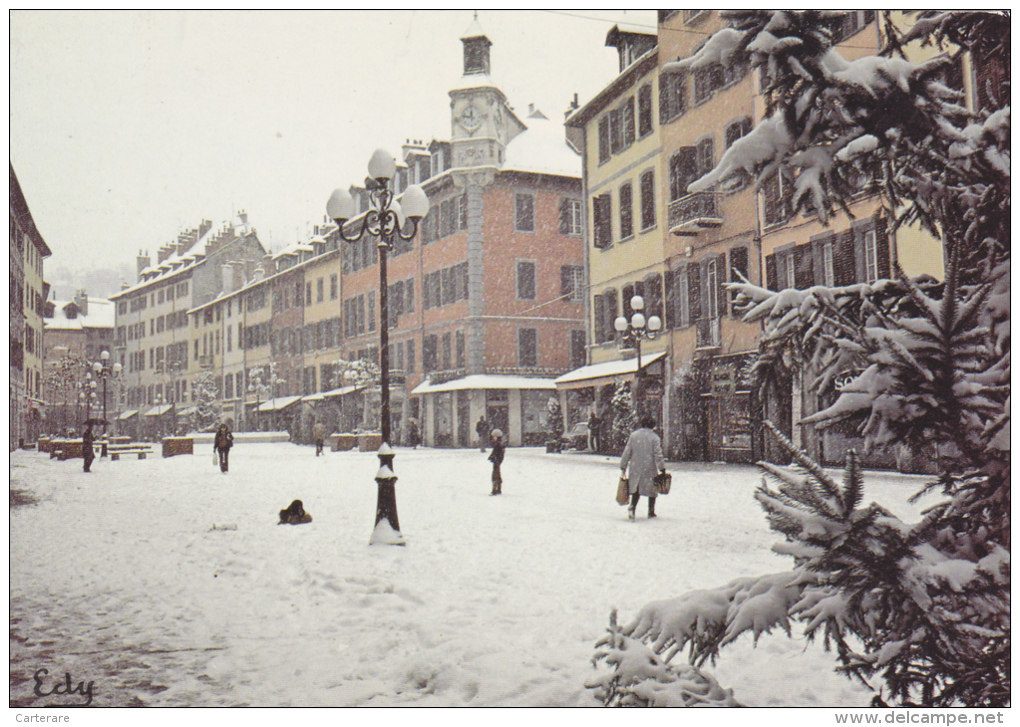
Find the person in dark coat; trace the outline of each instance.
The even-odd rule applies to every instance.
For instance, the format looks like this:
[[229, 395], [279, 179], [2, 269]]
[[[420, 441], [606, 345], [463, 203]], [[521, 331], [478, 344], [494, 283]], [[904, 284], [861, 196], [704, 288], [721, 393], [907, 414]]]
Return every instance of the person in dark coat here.
[[228, 469], [228, 465], [229, 451], [233, 443], [233, 437], [227, 424], [223, 423], [217, 430], [214, 441], [214, 450], [218, 453], [221, 472], [227, 473]]
[[408, 444], [413, 447], [415, 450], [420, 443], [420, 434], [417, 421], [413, 418], [409, 418], [407, 430], [408, 436]]
[[278, 524], [292, 524], [290, 525], [304, 524], [312, 522], [312, 516], [304, 510], [302, 500], [295, 500], [285, 509], [280, 511], [280, 520]]
[[326, 428], [322, 423], [317, 421], [313, 427], [313, 437], [315, 441], [316, 451], [316, 456], [323, 455], [324, 446], [324, 442], [326, 434]]
[[82, 438], [82, 448], [84, 463], [84, 472], [88, 473], [95, 458], [94, 449], [94, 435], [91, 422], [88, 422]]
[[505, 447], [502, 439], [503, 435], [500, 429], [495, 429], [492, 433], [493, 446], [490, 454], [488, 460], [493, 463], [492, 478], [492, 490], [491, 495], [500, 495], [502, 482], [500, 467], [504, 459]]
[[599, 452], [600, 436], [600, 430], [601, 422], [595, 410], [593, 408], [589, 415], [588, 422], [589, 449], [594, 452]]
[[665, 471], [665, 464], [660, 439], [654, 430], [656, 423], [653, 417], [645, 415], [640, 421], [639, 426], [629, 437], [621, 458], [621, 477], [625, 477], [629, 466], [629, 491], [631, 495], [631, 502], [627, 514], [632, 521], [635, 517], [637, 504], [642, 495], [648, 497], [648, 518], [656, 518], [655, 509], [656, 492], [654, 484], [655, 474]]
[[490, 429], [488, 421], [482, 415], [476, 424], [476, 433], [478, 433], [480, 450], [482, 452], [486, 452], [486, 447], [490, 437]]

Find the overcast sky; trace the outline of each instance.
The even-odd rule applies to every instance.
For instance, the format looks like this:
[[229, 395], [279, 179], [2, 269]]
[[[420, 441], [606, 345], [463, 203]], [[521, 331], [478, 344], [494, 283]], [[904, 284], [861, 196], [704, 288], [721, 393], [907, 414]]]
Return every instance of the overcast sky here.
[[[46, 262], [47, 279], [59, 286], [79, 271], [129, 266], [140, 248], [151, 252], [207, 217], [218, 224], [240, 209], [246, 210], [263, 243], [274, 250], [309, 235], [309, 225], [321, 220], [329, 193], [337, 186], [362, 182], [371, 151], [382, 146], [398, 156], [405, 139], [450, 138], [448, 90], [460, 81], [462, 49], [459, 39], [472, 21], [472, 10], [422, 11], [197, 12], [193, 11], [12, 11], [10, 38], [10, 158], [38, 227], [54, 254]], [[559, 121], [576, 91], [583, 105], [619, 72], [616, 51], [603, 45], [613, 17], [655, 28], [655, 11], [482, 11], [478, 21], [492, 42], [492, 76], [523, 120], [532, 102], [551, 119]]]

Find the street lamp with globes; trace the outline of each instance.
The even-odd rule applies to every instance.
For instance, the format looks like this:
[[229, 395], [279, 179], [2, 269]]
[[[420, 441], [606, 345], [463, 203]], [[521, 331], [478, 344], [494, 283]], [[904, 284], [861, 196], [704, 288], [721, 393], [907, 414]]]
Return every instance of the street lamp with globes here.
[[[351, 237], [344, 232], [345, 224], [357, 215], [357, 207], [349, 192], [342, 188], [335, 189], [327, 203], [327, 215], [337, 223], [339, 237], [348, 243], [359, 243], [366, 233], [378, 237], [380, 284], [379, 292], [380, 336], [380, 407], [382, 444], [379, 449], [380, 468], [375, 479], [378, 485], [378, 493], [375, 526], [370, 543], [405, 544], [399, 528], [395, 496], [394, 452], [391, 447], [391, 424], [390, 420], [387, 257], [395, 235], [406, 241], [413, 239], [421, 220], [429, 210], [428, 197], [419, 185], [411, 185], [404, 191], [400, 203], [396, 199], [396, 192], [389, 187], [397, 168], [393, 156], [385, 150], [377, 149], [372, 155], [368, 164], [369, 176], [365, 183], [371, 197], [371, 206], [360, 223], [360, 229]], [[404, 234], [405, 219], [411, 223], [410, 232]], [[385, 519], [389, 527], [380, 526]]]
[[644, 400], [643, 402], [645, 372], [642, 367], [641, 358], [641, 343], [642, 339], [654, 340], [658, 335], [662, 326], [661, 318], [653, 314], [646, 320], [643, 311], [645, 302], [641, 296], [636, 295], [631, 298], [630, 304], [633, 313], [629, 322], [624, 316], [617, 317], [614, 322], [614, 329], [622, 335], [621, 345], [626, 346], [632, 342], [637, 351], [637, 364], [636, 389], [634, 393], [635, 407], [639, 415], [644, 413]]
[[[103, 409], [103, 435], [105, 439], [107, 432], [107, 380], [112, 376], [116, 376], [120, 374], [122, 367], [120, 363], [116, 362], [111, 365], [109, 361], [110, 355], [108, 350], [102, 350], [99, 361], [92, 363], [92, 369], [97, 378], [101, 378], [103, 383], [103, 393], [102, 397]], [[106, 456], [106, 447], [104, 443], [102, 452], [102, 456]]]

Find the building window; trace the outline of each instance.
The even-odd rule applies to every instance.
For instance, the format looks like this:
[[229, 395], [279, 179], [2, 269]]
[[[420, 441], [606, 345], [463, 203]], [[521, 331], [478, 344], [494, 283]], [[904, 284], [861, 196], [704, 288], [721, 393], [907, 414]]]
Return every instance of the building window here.
[[367, 298], [368, 302], [367, 317], [367, 323], [368, 331], [371, 332], [375, 331], [376, 324], [375, 317], [375, 291], [369, 291]]
[[610, 157], [610, 115], [606, 114], [600, 120], [598, 126], [598, 134], [599, 164], [607, 161]]
[[670, 158], [669, 171], [670, 200], [675, 201], [687, 195], [687, 187], [698, 178], [698, 149], [692, 146], [682, 147]]
[[635, 106], [633, 97], [629, 97], [620, 108], [622, 141], [621, 150], [629, 147], [635, 141]]
[[619, 194], [620, 234], [621, 240], [625, 240], [633, 235], [633, 201], [632, 184], [626, 183], [620, 187]]
[[537, 329], [531, 328], [522, 328], [518, 330], [518, 364], [522, 367], [537, 367]]
[[879, 267], [878, 254], [877, 235], [875, 230], [868, 230], [864, 235], [865, 268], [867, 282], [873, 282], [879, 278]]
[[565, 299], [571, 302], [583, 302], [584, 298], [584, 281], [583, 283], [584, 270], [583, 266], [573, 265], [561, 266], [561, 296]]
[[536, 296], [536, 265], [534, 261], [518, 261], [516, 266], [517, 286], [517, 298], [520, 300], [534, 300]]
[[646, 84], [639, 89], [638, 100], [638, 135], [639, 139], [652, 131], [653, 118], [652, 113], [652, 91], [651, 84]]
[[338, 296], [338, 278], [337, 274], [332, 274], [330, 277], [330, 300], [336, 300]]
[[406, 364], [408, 373], [414, 373], [416, 364], [415, 357], [415, 340], [408, 340], [406, 343]]
[[586, 364], [586, 339], [584, 330], [572, 330], [570, 333], [570, 365], [572, 369], [580, 368]]
[[714, 156], [714, 138], [707, 137], [700, 140], [697, 145], [697, 158], [698, 162], [697, 169], [697, 174], [698, 178], [707, 174], [715, 167]]
[[560, 206], [560, 233], [567, 235], [582, 235], [582, 204], [580, 200], [568, 198], [562, 198]]
[[667, 123], [678, 117], [686, 111], [686, 92], [687, 88], [686, 81], [686, 74], [682, 72], [664, 74], [660, 75], [659, 106], [660, 126]]
[[465, 368], [466, 364], [466, 338], [463, 331], [457, 331], [455, 335], [455, 366], [459, 369]]
[[423, 372], [428, 373], [437, 370], [438, 338], [435, 334], [429, 334], [423, 338], [422, 362], [423, 366]]
[[641, 211], [641, 230], [647, 230], [655, 225], [655, 203], [654, 170], [646, 170], [640, 177]]
[[530, 194], [523, 194], [519, 193], [515, 195], [515, 229], [518, 231], [533, 232], [535, 228], [534, 217], [534, 196]]
[[316, 302], [322, 303], [324, 299], [324, 279], [318, 277], [316, 287]]
[[791, 214], [789, 202], [789, 196], [792, 186], [792, 180], [787, 172], [779, 170], [762, 185], [762, 192], [764, 204], [764, 219], [766, 226], [778, 224], [787, 220]]
[[595, 247], [602, 248], [609, 247], [612, 243], [611, 196], [607, 193], [593, 198], [593, 220], [594, 238], [593, 243]]

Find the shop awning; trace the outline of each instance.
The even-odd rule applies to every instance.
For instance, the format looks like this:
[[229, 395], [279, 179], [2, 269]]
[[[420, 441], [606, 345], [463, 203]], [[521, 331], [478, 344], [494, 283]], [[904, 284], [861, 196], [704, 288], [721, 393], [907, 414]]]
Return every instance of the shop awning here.
[[159, 405], [152, 408], [145, 412], [144, 416], [160, 416], [171, 410], [174, 406], [171, 404], [167, 404], [165, 405]]
[[179, 416], [189, 416], [197, 412], [197, 406], [191, 406], [177, 412]]
[[339, 397], [365, 389], [365, 385], [352, 385], [310, 395], [304, 397], [305, 401], [313, 402], [331, 398]]
[[267, 401], [263, 403], [258, 407], [258, 411], [262, 412], [277, 411], [284, 409], [301, 400], [303, 397], [299, 395], [298, 396], [278, 397]]
[[117, 419], [121, 420], [125, 420], [133, 417], [138, 414], [138, 410], [127, 410], [118, 415]]
[[[609, 361], [581, 367], [559, 377], [554, 381], [557, 389], [571, 389], [584, 388], [631, 380], [638, 370], [637, 357], [628, 359]], [[642, 356], [641, 362], [642, 370], [665, 357], [665, 351]]]
[[467, 390], [489, 389], [498, 390], [514, 389], [521, 390], [555, 390], [556, 386], [552, 379], [543, 379], [508, 375], [476, 374], [437, 384], [426, 381], [416, 387], [410, 394], [414, 395]]

